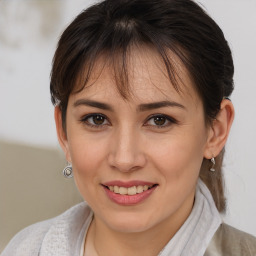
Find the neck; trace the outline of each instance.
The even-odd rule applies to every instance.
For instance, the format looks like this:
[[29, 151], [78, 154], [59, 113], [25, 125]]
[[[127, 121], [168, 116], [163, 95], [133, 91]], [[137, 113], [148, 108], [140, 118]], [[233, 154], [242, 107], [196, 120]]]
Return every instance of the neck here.
[[85, 246], [85, 255], [97, 256], [110, 255], [125, 255], [142, 256], [140, 255], [154, 256], [158, 255], [160, 252], [175, 234], [187, 219], [192, 209], [194, 197], [190, 200], [191, 202], [182, 212], [180, 211], [170, 216], [153, 227], [142, 232], [127, 233], [125, 232], [116, 231], [110, 228], [96, 216], [94, 218], [88, 231]]

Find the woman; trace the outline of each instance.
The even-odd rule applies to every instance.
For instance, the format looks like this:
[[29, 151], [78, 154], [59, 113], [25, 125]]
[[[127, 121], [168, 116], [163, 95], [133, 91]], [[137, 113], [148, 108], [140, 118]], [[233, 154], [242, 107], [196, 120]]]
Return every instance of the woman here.
[[222, 223], [219, 213], [225, 211], [225, 201], [221, 168], [225, 144], [227, 140], [234, 116], [233, 106], [229, 98], [233, 90], [233, 63], [230, 49], [219, 27], [197, 4], [189, 0], [160, 0], [156, 1], [136, 0], [105, 0], [81, 13], [66, 29], [60, 39], [54, 58], [51, 79], [51, 91], [52, 101], [55, 106], [55, 119], [59, 141], [69, 164], [63, 172], [66, 177], [74, 177], [77, 186], [86, 203], [79, 204], [54, 219], [33, 225], [19, 233], [10, 243], [2, 255], [150, 255], [196, 255], [256, 255], [256, 239], [251, 236]]

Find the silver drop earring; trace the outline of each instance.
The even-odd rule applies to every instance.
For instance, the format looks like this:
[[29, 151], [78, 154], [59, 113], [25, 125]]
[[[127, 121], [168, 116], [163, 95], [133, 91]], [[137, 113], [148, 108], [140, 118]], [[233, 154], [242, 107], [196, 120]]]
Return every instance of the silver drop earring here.
[[63, 175], [67, 178], [72, 178], [73, 176], [72, 166], [73, 165], [69, 164], [63, 169], [62, 173], [63, 171]]
[[212, 165], [212, 167], [210, 169], [211, 172], [215, 172], [215, 167], [214, 169], [215, 163], [215, 159], [213, 156], [210, 161], [211, 161]]

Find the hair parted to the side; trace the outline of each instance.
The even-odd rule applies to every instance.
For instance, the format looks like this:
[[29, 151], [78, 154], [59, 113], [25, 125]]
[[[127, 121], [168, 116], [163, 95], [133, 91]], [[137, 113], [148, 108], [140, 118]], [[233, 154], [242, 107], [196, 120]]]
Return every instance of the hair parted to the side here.
[[[222, 99], [230, 96], [233, 90], [233, 76], [234, 70], [231, 52], [227, 42], [220, 28], [206, 13], [201, 7], [191, 0], [105, 0], [86, 9], [66, 28], [59, 41], [53, 61], [50, 86], [52, 103], [61, 108], [64, 130], [66, 125], [66, 111], [69, 97], [71, 93], [75, 93], [84, 88], [87, 84], [95, 64], [100, 57], [104, 56], [113, 67], [117, 87], [122, 97], [128, 98], [130, 94], [129, 79], [127, 64], [129, 53], [134, 46], [146, 46], [157, 50], [165, 66], [172, 85], [178, 92], [177, 76], [170, 51], [178, 57], [190, 74], [194, 85], [203, 103], [206, 122], [209, 126], [219, 112]], [[216, 158], [215, 173], [209, 172], [210, 160], [204, 159], [200, 173], [200, 177], [211, 191], [217, 207], [220, 212], [225, 210], [225, 202], [222, 173], [223, 150]]]

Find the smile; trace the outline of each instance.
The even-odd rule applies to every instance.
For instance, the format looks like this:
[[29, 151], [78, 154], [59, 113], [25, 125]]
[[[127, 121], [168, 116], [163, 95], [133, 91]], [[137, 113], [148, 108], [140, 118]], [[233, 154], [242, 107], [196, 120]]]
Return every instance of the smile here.
[[136, 181], [137, 182], [122, 182], [118, 181], [120, 182], [112, 182], [105, 184], [101, 184], [107, 196], [111, 201], [120, 205], [127, 206], [134, 205], [138, 204], [142, 202], [152, 195], [155, 190], [158, 186], [158, 184], [149, 183]]
[[129, 188], [123, 187], [121, 185], [121, 187], [114, 185], [116, 186], [106, 186], [108, 189], [116, 194], [125, 195], [133, 195], [142, 193], [150, 189], [154, 186], [156, 186], [156, 184], [154, 185], [143, 185], [128, 187]]

